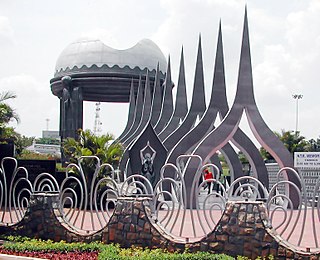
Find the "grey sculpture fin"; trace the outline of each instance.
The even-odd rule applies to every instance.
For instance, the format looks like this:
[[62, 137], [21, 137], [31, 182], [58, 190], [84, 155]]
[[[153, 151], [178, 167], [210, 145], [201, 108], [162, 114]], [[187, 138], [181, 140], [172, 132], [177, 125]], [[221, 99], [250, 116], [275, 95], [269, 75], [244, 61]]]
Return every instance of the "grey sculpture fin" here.
[[117, 139], [116, 141], [119, 140], [121, 140], [128, 132], [132, 126], [133, 123], [135, 118], [135, 107], [136, 103], [134, 89], [133, 80], [132, 78], [130, 92], [129, 105], [129, 109], [127, 123], [125, 128], [122, 133]]
[[160, 114], [161, 110], [162, 98], [162, 93], [160, 84], [159, 69], [159, 62], [157, 66], [156, 77], [154, 82], [153, 93], [152, 104], [152, 108], [151, 123], [153, 127], [157, 122], [159, 119]]
[[130, 129], [125, 136], [123, 136], [120, 140], [120, 141], [125, 147], [125, 140], [131, 136], [137, 128], [139, 126], [141, 119], [142, 115], [143, 103], [143, 89], [141, 75], [140, 75], [139, 79], [137, 95], [136, 101], [135, 112], [134, 121]]
[[[219, 110], [225, 116], [228, 110], [228, 107], [226, 94], [225, 77], [223, 52], [222, 37], [221, 27], [220, 25], [219, 30], [216, 54], [213, 80], [211, 98], [209, 105], [204, 115], [199, 123], [181, 138], [177, 142], [168, 154], [167, 163], [174, 163], [179, 155], [188, 153], [205, 137], [207, 133], [214, 129], [214, 124]], [[242, 170], [242, 166], [236, 153], [229, 143], [220, 149], [223, 150], [223, 154], [226, 156], [229, 163], [232, 176], [234, 172], [236, 177], [241, 176]], [[170, 174], [170, 168], [166, 169], [166, 176]]]
[[142, 108], [142, 112], [141, 119], [138, 126], [134, 132], [124, 141], [124, 143], [126, 146], [130, 144], [141, 132], [150, 120], [151, 116], [151, 101], [150, 84], [148, 71], [147, 70], [146, 77], [144, 91], [144, 96]]
[[184, 61], [183, 47], [182, 46], [181, 53], [180, 64], [178, 82], [176, 96], [176, 100], [174, 112], [169, 122], [166, 126], [158, 135], [161, 141], [162, 140], [163, 140], [170, 134], [178, 127], [185, 117], [188, 111], [187, 97], [186, 90], [185, 72]]
[[197, 57], [194, 82], [193, 90], [193, 94], [190, 108], [187, 115], [181, 125], [164, 140], [164, 144], [168, 151], [172, 149], [195, 124], [197, 119], [202, 116], [206, 109], [205, 99], [204, 84], [203, 68], [202, 53], [201, 40], [201, 36], [199, 36], [199, 40]]
[[169, 121], [172, 115], [173, 111], [173, 107], [172, 90], [173, 84], [171, 80], [171, 72], [170, 55], [168, 59], [168, 64], [166, 76], [164, 86], [164, 90], [162, 104], [161, 110], [160, 117], [158, 121], [154, 127], [155, 132], [158, 133], [162, 131], [162, 130], [166, 125]]

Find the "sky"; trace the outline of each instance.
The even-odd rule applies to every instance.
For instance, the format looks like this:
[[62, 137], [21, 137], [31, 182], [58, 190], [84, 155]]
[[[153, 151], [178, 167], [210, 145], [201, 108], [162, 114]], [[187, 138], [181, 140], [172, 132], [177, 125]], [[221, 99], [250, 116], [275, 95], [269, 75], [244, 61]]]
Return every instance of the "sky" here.
[[[257, 105], [263, 118], [271, 130], [279, 132], [283, 129], [292, 130], [296, 129], [297, 102], [293, 99], [292, 94], [300, 94], [304, 97], [298, 101], [298, 131], [308, 139], [318, 138], [320, 133], [320, 98], [320, 0], [271, 0], [267, 1], [243, 0], [130, 0], [57, 0], [53, 1], [31, 0], [0, 0], [0, 91], [13, 91], [18, 97], [9, 103], [19, 115], [21, 120], [20, 124], [12, 123], [18, 133], [28, 136], [40, 137], [43, 130], [59, 130], [59, 100], [50, 91], [50, 80], [54, 74], [55, 64], [61, 52], [73, 41], [82, 37], [100, 38], [106, 45], [118, 49], [130, 48], [143, 38], [149, 38], [158, 45], [166, 57], [171, 56], [172, 80], [177, 84], [180, 53], [182, 45], [184, 49], [188, 102], [191, 98], [199, 33], [201, 34], [203, 55], [206, 97], [208, 103], [211, 91], [219, 19], [222, 24], [228, 104], [232, 105], [236, 89], [240, 52], [244, 11], [247, 4], [253, 74], [254, 90]], [[128, 104], [104, 103], [101, 108], [102, 133], [108, 132], [118, 136], [124, 128], [127, 120]], [[91, 102], [84, 102], [84, 128], [93, 130], [95, 115], [95, 104]], [[246, 132], [250, 132], [244, 116], [240, 125]]]

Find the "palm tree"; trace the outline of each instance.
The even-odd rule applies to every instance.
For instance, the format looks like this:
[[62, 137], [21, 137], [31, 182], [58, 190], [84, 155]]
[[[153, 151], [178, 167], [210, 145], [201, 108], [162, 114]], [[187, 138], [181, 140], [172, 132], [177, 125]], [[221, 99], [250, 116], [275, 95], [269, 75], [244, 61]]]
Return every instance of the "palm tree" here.
[[[63, 141], [63, 153], [68, 159], [70, 163], [77, 163], [79, 158], [82, 156], [90, 156], [94, 155], [98, 157], [102, 163], [110, 163], [113, 167], [117, 167], [123, 152], [123, 148], [121, 144], [117, 143], [117, 144], [111, 142], [114, 140], [114, 136], [108, 133], [104, 135], [100, 136], [95, 135], [89, 130], [85, 130], [79, 129], [78, 132], [79, 139], [77, 141], [73, 138], [68, 138]], [[89, 159], [88, 160], [84, 160], [82, 166], [85, 172], [89, 184], [95, 168], [95, 162]]]
[[19, 117], [11, 106], [5, 103], [7, 100], [16, 98], [17, 96], [13, 93], [9, 91], [3, 91], [5, 92], [0, 92], [0, 137], [7, 137], [5, 136], [4, 136], [7, 131], [7, 124], [13, 119], [19, 122]]

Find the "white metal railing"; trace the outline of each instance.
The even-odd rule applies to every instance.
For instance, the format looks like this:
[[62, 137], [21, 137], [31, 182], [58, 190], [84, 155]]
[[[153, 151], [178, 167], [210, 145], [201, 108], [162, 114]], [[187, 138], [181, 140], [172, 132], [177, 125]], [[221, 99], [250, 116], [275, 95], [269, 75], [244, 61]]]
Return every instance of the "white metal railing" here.
[[[183, 241], [195, 241], [201, 239], [215, 228], [221, 217], [225, 208], [227, 201], [262, 201], [266, 203], [270, 222], [282, 239], [303, 250], [312, 251], [320, 250], [320, 204], [318, 200], [320, 193], [320, 177], [318, 177], [311, 200], [306, 199], [306, 186], [303, 179], [297, 171], [287, 167], [280, 170], [277, 175], [278, 181], [269, 192], [260, 181], [253, 177], [247, 176], [240, 177], [229, 185], [222, 181], [218, 167], [212, 164], [203, 164], [202, 159], [197, 156], [181, 155], [177, 160], [176, 164], [167, 164], [162, 167], [159, 180], [154, 188], [145, 176], [136, 174], [130, 176], [121, 183], [113, 179], [114, 169], [110, 164], [101, 164], [99, 158], [95, 156], [85, 156], [80, 158], [77, 164], [68, 165], [63, 181], [59, 184], [50, 173], [42, 173], [37, 176], [32, 184], [29, 180], [27, 169], [18, 166], [16, 159], [7, 157], [1, 161], [0, 176], [0, 224], [9, 225], [19, 222], [23, 217], [29, 202], [30, 194], [38, 192], [54, 192], [59, 193], [59, 209], [64, 221], [75, 230], [89, 234], [101, 229], [106, 226], [116, 205], [119, 196], [146, 196], [151, 198], [151, 216], [164, 231]], [[181, 169], [182, 161], [191, 158], [199, 160], [199, 165], [191, 184], [185, 182], [184, 169]], [[83, 163], [88, 160], [92, 161], [95, 169], [89, 178]], [[205, 180], [203, 176], [203, 171], [208, 168], [212, 171], [214, 178]], [[293, 174], [299, 183], [288, 182], [288, 174]], [[293, 202], [287, 191], [295, 191], [297, 196]], [[9, 174], [6, 165], [12, 163], [13, 172]], [[172, 175], [164, 176], [169, 168]], [[9, 179], [8, 175], [13, 175]]]

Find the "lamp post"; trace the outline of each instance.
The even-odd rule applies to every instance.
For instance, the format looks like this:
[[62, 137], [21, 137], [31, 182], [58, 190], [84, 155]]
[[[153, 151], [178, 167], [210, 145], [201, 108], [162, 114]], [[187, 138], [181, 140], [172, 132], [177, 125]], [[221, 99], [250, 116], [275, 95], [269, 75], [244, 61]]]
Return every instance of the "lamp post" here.
[[302, 99], [303, 95], [301, 94], [295, 94], [291, 96], [296, 100], [296, 123], [295, 134], [297, 137], [298, 125], [298, 103], [299, 99]]

